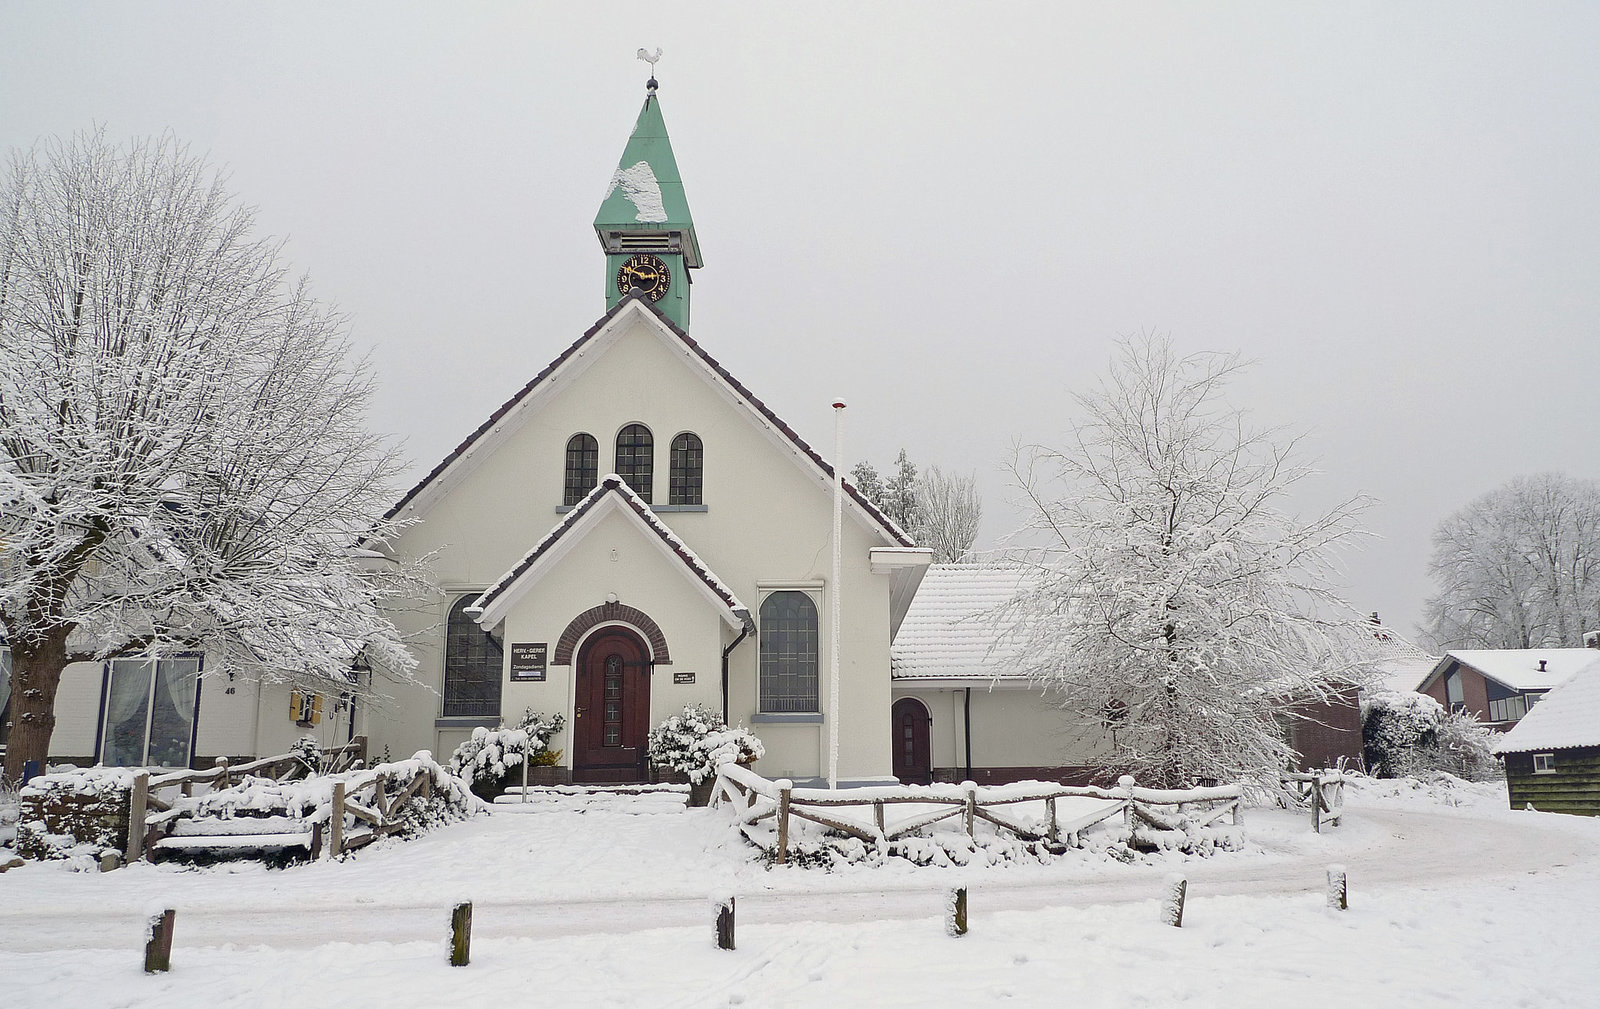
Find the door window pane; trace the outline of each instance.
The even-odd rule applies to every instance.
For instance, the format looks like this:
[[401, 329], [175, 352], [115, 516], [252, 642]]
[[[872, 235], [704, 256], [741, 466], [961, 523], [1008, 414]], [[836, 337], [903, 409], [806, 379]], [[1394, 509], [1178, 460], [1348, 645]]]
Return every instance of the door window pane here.
[[125, 659], [112, 661], [100, 762], [107, 766], [139, 766], [143, 764], [154, 661], [147, 659]]
[[9, 648], [0, 647], [0, 746], [4, 746], [8, 738], [10, 718], [9, 704], [10, 692], [10, 681], [12, 666], [12, 658]]

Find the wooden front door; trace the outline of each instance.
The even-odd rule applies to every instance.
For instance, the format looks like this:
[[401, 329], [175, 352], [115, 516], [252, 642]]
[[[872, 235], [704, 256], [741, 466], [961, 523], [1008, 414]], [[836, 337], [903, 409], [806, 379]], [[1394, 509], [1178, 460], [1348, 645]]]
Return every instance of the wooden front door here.
[[573, 779], [580, 782], [638, 782], [646, 780], [646, 762], [651, 664], [646, 644], [633, 632], [623, 628], [608, 628], [599, 631], [582, 646], [579, 654], [575, 704]]
[[931, 718], [925, 706], [915, 698], [902, 698], [892, 707], [892, 723], [894, 735], [892, 773], [904, 784], [930, 784], [932, 777], [930, 734]]

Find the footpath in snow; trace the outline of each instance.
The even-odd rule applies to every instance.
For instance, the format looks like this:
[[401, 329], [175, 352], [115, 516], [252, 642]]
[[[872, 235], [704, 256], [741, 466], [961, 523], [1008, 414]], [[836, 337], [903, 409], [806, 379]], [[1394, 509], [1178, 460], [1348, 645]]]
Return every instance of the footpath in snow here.
[[[762, 868], [723, 813], [686, 809], [671, 795], [532, 803], [441, 830], [418, 841], [378, 845], [343, 863], [318, 862], [277, 872], [246, 864], [197, 870], [140, 864], [104, 875], [39, 864], [0, 875], [0, 1006], [434, 1006], [494, 999], [570, 999], [615, 1006], [999, 1005], [1218, 1006], [1592, 1006], [1600, 986], [1600, 959], [1592, 954], [1593, 910], [1600, 902], [1600, 824], [1587, 819], [1508, 811], [1499, 787], [1419, 788], [1374, 782], [1351, 794], [1344, 825], [1317, 836], [1301, 814], [1251, 809], [1248, 851], [1187, 860], [1171, 857], [1131, 866], [1085, 852], [1054, 863], [957, 870], [894, 865], [833, 872]], [[140, 971], [142, 913], [155, 902], [179, 908], [172, 974], [147, 978]], [[473, 964], [465, 969], [444, 965], [443, 941], [450, 904], [474, 900]], [[1156, 901], [1164, 874], [1177, 870], [1192, 881], [1183, 930], [1159, 924]], [[972, 931], [958, 940], [942, 934], [943, 889], [958, 882], [971, 888]], [[713, 949], [711, 895], [739, 896], [739, 950]], [[1323, 907], [1323, 870], [1332, 861], [1349, 867], [1352, 907], [1341, 913]]]

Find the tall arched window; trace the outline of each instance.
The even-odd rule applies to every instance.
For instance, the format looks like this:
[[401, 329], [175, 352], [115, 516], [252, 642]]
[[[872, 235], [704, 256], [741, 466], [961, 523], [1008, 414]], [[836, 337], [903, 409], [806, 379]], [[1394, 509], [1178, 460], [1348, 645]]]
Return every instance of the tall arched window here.
[[563, 503], [567, 505], [575, 505], [595, 487], [598, 481], [598, 442], [591, 434], [580, 433], [572, 436], [567, 443], [565, 461], [565, 485]]
[[765, 713], [803, 712], [818, 712], [818, 616], [816, 604], [807, 593], [796, 591], [781, 591], [767, 596], [760, 606], [760, 710]]
[[652, 503], [653, 461], [653, 437], [649, 429], [640, 424], [629, 424], [618, 433], [616, 441], [616, 473], [647, 503]]
[[683, 433], [675, 437], [671, 446], [669, 469], [669, 505], [702, 505], [703, 471], [703, 449], [701, 440], [694, 433]]
[[497, 717], [500, 713], [502, 666], [502, 650], [499, 644], [464, 611], [477, 596], [467, 594], [453, 605], [448, 616], [445, 656], [443, 715], [447, 717]]

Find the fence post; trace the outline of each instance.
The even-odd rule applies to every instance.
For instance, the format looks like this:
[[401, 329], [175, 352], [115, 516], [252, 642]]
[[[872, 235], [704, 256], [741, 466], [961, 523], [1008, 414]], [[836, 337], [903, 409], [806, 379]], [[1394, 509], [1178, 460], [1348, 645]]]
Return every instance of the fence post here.
[[1333, 909], [1342, 910], [1348, 910], [1347, 887], [1347, 874], [1344, 864], [1332, 864], [1327, 867], [1328, 886], [1326, 898], [1328, 907]]
[[873, 807], [875, 825], [881, 838], [885, 837], [886, 833], [885, 828], [885, 810], [883, 800], [874, 800]]
[[528, 789], [529, 767], [531, 760], [531, 736], [525, 740], [521, 779], [522, 792], [521, 797], [521, 802], [526, 803], [528, 799]]
[[148, 916], [144, 965], [145, 973], [150, 974], [169, 971], [172, 939], [175, 921], [175, 909], [168, 909], [152, 913]]
[[1136, 782], [1135, 778], [1130, 775], [1121, 775], [1118, 780], [1118, 790], [1123, 796], [1125, 804], [1123, 809], [1125, 825], [1131, 841], [1135, 829], [1136, 819], [1133, 804], [1132, 792]]
[[716, 902], [717, 913], [715, 925], [716, 941], [717, 948], [724, 950], [735, 950], [735, 898], [730, 896], [725, 899]]
[[468, 966], [470, 959], [472, 908], [471, 902], [463, 902], [456, 905], [453, 909], [451, 917], [450, 966]]
[[1314, 832], [1320, 833], [1321, 823], [1322, 791], [1320, 782], [1313, 776], [1310, 783], [1311, 803], [1311, 814]]
[[787, 851], [792, 783], [790, 779], [781, 779], [774, 783], [779, 789], [779, 798], [777, 812], [777, 864], [785, 864], [787, 860]]
[[977, 784], [971, 780], [963, 782], [962, 786], [966, 794], [964, 814], [964, 823], [965, 829], [970, 838], [974, 838]]
[[142, 771], [135, 775], [130, 793], [130, 808], [127, 845], [126, 850], [126, 861], [131, 863], [142, 857], [145, 837], [145, 825], [147, 810], [149, 776], [148, 772]]
[[1050, 796], [1046, 798], [1047, 816], [1047, 841], [1052, 844], [1059, 843], [1059, 836], [1056, 803], [1056, 796]]
[[1162, 904], [1162, 922], [1177, 927], [1181, 927], [1186, 896], [1187, 880], [1179, 874], [1171, 874], [1164, 881], [1166, 889]]
[[958, 886], [948, 889], [946, 900], [946, 934], [952, 937], [958, 937], [966, 934], [968, 930], [968, 890], [966, 886]]
[[215, 759], [215, 767], [218, 769], [214, 787], [219, 790], [230, 787], [230, 764], [227, 756], [221, 756]]
[[345, 783], [337, 780], [334, 784], [332, 803], [329, 824], [329, 851], [330, 857], [336, 857], [342, 853], [343, 833], [343, 822], [345, 799]]

